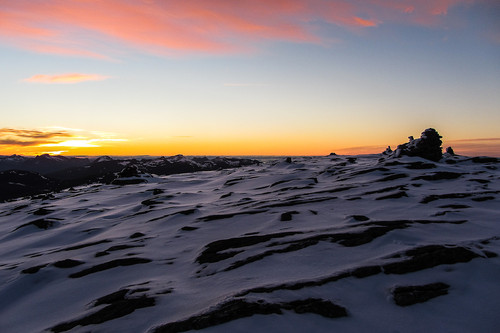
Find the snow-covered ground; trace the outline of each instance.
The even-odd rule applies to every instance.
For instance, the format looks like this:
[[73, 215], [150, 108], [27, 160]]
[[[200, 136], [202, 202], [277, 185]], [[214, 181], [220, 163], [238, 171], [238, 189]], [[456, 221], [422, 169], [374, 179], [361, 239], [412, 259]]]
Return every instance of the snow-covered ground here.
[[197, 329], [212, 332], [498, 332], [500, 295], [500, 164], [485, 160], [453, 156], [434, 163], [417, 157], [385, 158], [380, 155], [293, 158], [292, 164], [281, 161], [234, 169], [148, 178], [146, 183], [127, 185], [90, 185], [30, 199], [26, 198], [0, 204], [0, 332], [175, 332]]

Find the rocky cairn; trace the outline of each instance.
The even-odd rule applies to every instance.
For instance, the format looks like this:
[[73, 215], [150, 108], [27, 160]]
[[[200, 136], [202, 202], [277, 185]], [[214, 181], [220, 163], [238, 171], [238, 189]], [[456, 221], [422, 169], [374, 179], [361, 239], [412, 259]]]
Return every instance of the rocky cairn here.
[[[413, 136], [409, 136], [409, 142], [404, 144], [400, 144], [394, 152], [393, 155], [394, 157], [405, 156], [416, 156], [424, 158], [433, 161], [439, 161], [443, 156], [441, 144], [442, 145], [441, 137], [437, 131], [433, 128], [429, 128], [422, 133], [420, 138], [414, 140]], [[386, 153], [388, 152], [386, 149]]]

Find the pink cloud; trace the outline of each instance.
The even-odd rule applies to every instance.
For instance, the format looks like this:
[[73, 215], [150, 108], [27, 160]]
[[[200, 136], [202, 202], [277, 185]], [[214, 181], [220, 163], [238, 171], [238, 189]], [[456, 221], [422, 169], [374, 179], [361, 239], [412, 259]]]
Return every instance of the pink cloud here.
[[56, 84], [70, 84], [82, 82], [87, 81], [99, 81], [107, 79], [109, 77], [96, 74], [69, 73], [68, 74], [50, 75], [38, 74], [24, 80], [24, 81], [33, 83]]
[[349, 29], [368, 28], [392, 21], [426, 25], [436, 24], [441, 16], [446, 15], [450, 7], [472, 0], [461, 0], [411, 1], [407, 0], [308, 0], [202, 0], [165, 1], [143, 0], [67, 0], [63, 1], [49, 0], [18, 0], [3, 2], [0, 8], [0, 39], [13, 46], [38, 52], [93, 57], [103, 57], [122, 52], [124, 47], [142, 52], [159, 54], [192, 53], [218, 54], [246, 51], [255, 47], [256, 43], [263, 41], [284, 41], [304, 43], [324, 43], [317, 33], [317, 23], [321, 21]]

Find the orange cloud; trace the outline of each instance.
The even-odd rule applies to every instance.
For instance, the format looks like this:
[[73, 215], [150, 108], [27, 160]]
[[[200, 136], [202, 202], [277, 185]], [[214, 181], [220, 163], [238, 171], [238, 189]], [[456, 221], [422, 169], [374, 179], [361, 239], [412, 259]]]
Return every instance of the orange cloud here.
[[56, 84], [70, 84], [82, 82], [87, 81], [100, 81], [109, 78], [108, 76], [104, 76], [96, 74], [69, 73], [69, 74], [50, 75], [38, 74], [24, 80], [24, 81], [29, 82], [35, 83]]
[[[94, 149], [104, 147], [109, 147], [128, 140], [121, 138], [116, 138], [113, 133], [95, 132], [90, 132], [82, 130], [64, 129], [54, 128], [56, 129], [45, 129], [41, 130], [6, 128], [0, 128], [0, 154], [7, 154], [11, 153], [32, 155], [46, 152], [47, 147], [57, 147], [72, 150], [84, 148], [90, 148]], [[64, 152], [63, 150], [56, 152], [50, 152], [53, 154]], [[74, 133], [78, 131], [78, 135]]]
[[318, 33], [317, 23], [321, 21], [348, 28], [365, 27], [375, 27], [384, 22], [399, 22], [430, 25], [436, 23], [440, 16], [445, 15], [450, 7], [473, 0], [441, 0], [431, 1], [385, 0], [352, 1], [342, 0], [235, 0], [231, 1], [221, 0], [146, 1], [142, 0], [67, 0], [63, 1], [49, 0], [41, 1], [18, 0], [2, 2], [0, 9], [0, 40], [16, 47], [46, 53], [92, 57], [106, 57], [118, 54], [125, 48], [159, 54], [173, 54], [181, 52], [209, 53], [214, 54], [246, 51], [255, 48], [255, 42], [270, 40], [280, 40], [293, 42], [324, 43]]

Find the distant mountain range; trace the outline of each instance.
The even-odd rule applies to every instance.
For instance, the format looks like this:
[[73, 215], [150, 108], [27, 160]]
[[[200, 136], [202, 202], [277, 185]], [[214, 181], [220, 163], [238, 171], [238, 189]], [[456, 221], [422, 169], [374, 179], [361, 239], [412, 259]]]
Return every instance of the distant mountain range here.
[[142, 174], [154, 174], [159, 176], [200, 171], [207, 171], [238, 167], [261, 163], [256, 160], [240, 158], [209, 157], [186, 157], [182, 155], [145, 159], [128, 159], [112, 158], [108, 156], [102, 156], [94, 159], [86, 158], [58, 156], [52, 156], [45, 154], [34, 157], [28, 157], [16, 155], [8, 156], [0, 156], [0, 185], [2, 189], [0, 193], [0, 201], [3, 201], [23, 196], [42, 194], [70, 187], [94, 183], [110, 183], [120, 176], [119, 172], [128, 167], [133, 166], [137, 173], [132, 176], [138, 176]]

